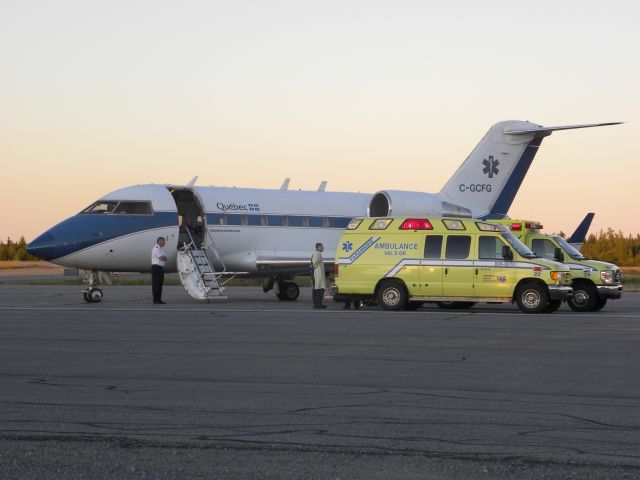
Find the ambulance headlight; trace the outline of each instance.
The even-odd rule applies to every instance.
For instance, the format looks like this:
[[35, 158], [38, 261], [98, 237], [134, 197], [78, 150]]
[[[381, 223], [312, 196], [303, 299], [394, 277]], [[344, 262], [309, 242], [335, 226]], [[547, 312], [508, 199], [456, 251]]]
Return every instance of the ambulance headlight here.
[[614, 277], [614, 272], [612, 271], [601, 271], [600, 274], [601, 279], [604, 284], [609, 284], [613, 283]]

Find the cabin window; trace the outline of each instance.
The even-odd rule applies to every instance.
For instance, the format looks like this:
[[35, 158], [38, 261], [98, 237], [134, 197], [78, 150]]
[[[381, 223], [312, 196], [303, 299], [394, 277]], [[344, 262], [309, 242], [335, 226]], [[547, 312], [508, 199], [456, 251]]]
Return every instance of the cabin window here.
[[446, 259], [464, 259], [468, 258], [470, 252], [471, 236], [454, 236], [450, 235], [447, 239], [446, 245], [445, 256]]
[[443, 238], [441, 235], [427, 235], [425, 241], [424, 258], [435, 259], [440, 259], [441, 257], [442, 246]]
[[143, 215], [148, 215], [152, 214], [151, 206], [149, 202], [133, 201], [121, 201], [113, 211], [112, 213], [116, 214]]
[[117, 201], [99, 201], [94, 203], [82, 211], [81, 213], [100, 214], [112, 213], [115, 208], [119, 202]]
[[478, 256], [480, 259], [501, 260], [503, 259], [502, 252], [502, 248], [504, 244], [498, 237], [492, 236], [479, 236], [479, 246], [478, 248], [479, 252]]
[[532, 246], [531, 250], [537, 255], [548, 259], [555, 260], [555, 251], [556, 245], [551, 241], [547, 239], [532, 239]]
[[323, 225], [323, 219], [320, 217], [309, 217], [309, 225], [307, 226], [314, 227], [322, 227]]

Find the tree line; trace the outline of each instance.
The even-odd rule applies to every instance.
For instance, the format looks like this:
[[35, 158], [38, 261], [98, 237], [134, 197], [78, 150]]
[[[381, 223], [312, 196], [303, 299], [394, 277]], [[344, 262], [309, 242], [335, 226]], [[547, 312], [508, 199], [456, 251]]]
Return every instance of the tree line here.
[[[640, 266], [640, 234], [633, 236], [626, 236], [620, 231], [616, 232], [610, 228], [605, 231], [590, 234], [581, 248], [581, 252], [589, 258], [610, 262], [622, 266]], [[0, 260], [27, 261], [34, 261], [39, 259], [29, 254], [26, 249], [27, 244], [24, 237], [20, 237], [20, 239], [16, 242], [8, 238], [6, 242], [0, 242]]]
[[16, 242], [8, 238], [6, 242], [0, 242], [0, 261], [4, 260], [19, 261], [33, 261], [40, 260], [27, 252], [27, 244], [25, 239], [23, 236]]
[[581, 248], [581, 253], [589, 258], [610, 262], [620, 266], [640, 266], [640, 234], [633, 236], [630, 235], [626, 236], [620, 231], [616, 232], [610, 228], [605, 231], [602, 230], [595, 234], [590, 234]]

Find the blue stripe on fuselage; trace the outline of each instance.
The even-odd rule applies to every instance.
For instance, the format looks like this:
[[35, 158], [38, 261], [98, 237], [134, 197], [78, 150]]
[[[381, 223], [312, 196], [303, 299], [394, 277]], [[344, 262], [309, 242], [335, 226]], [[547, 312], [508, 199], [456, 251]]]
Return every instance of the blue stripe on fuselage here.
[[157, 228], [178, 226], [178, 212], [157, 212], [151, 215], [84, 214], [79, 214], [69, 218], [56, 225], [38, 237], [28, 245], [28, 252], [45, 260], [54, 260], [118, 237]]

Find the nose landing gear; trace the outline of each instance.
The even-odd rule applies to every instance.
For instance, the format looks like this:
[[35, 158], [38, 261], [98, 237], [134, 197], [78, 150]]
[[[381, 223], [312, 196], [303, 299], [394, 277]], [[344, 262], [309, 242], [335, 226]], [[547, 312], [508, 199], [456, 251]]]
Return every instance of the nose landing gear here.
[[90, 285], [87, 289], [82, 291], [84, 300], [88, 303], [96, 303], [101, 301], [103, 297], [103, 292], [101, 288], [96, 285]]
[[[103, 291], [97, 284], [99, 281], [102, 272], [94, 271], [85, 272], [85, 276], [84, 281], [89, 284], [87, 288], [88, 289], [82, 290], [83, 298], [87, 303], [97, 303], [102, 301], [103, 297]], [[109, 278], [107, 277], [107, 283], [111, 283]], [[103, 281], [105, 276], [103, 274]]]

